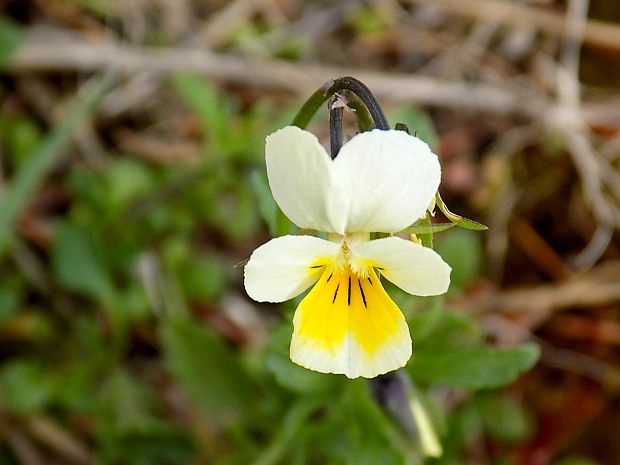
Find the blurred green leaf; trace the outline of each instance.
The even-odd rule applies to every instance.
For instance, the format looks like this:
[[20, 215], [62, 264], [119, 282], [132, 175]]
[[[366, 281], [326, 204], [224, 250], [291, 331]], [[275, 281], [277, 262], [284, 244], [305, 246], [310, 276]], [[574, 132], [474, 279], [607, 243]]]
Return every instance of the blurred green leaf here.
[[388, 446], [383, 442], [375, 441], [370, 441], [362, 439], [362, 440], [356, 442], [346, 459], [345, 464], [350, 465], [374, 465], [378, 464], [385, 465], [398, 465], [402, 464], [402, 457], [392, 448]]
[[336, 391], [343, 383], [343, 379], [337, 376], [315, 372], [307, 369], [295, 364], [290, 360], [289, 351], [289, 347], [292, 334], [292, 326], [288, 321], [279, 326], [279, 328], [273, 332], [270, 343], [270, 348], [266, 355], [266, 365], [268, 369], [275, 377], [277, 384], [288, 390], [305, 395], [319, 394], [323, 394]]
[[66, 178], [65, 183], [71, 195], [78, 201], [73, 207], [73, 211], [77, 211], [81, 216], [93, 215], [100, 220], [107, 212], [109, 205], [107, 189], [104, 178], [98, 173], [84, 166], [76, 166], [71, 171]]
[[151, 173], [144, 164], [132, 159], [124, 158], [112, 160], [105, 173], [106, 179], [106, 193], [110, 206], [115, 210], [119, 212], [125, 210], [132, 200], [139, 195], [149, 191], [153, 187]]
[[481, 239], [477, 233], [460, 229], [453, 229], [438, 237], [435, 244], [435, 250], [452, 268], [450, 290], [459, 290], [464, 288], [480, 276], [482, 265], [482, 257], [483, 253]]
[[223, 265], [214, 256], [209, 259], [199, 258], [186, 262], [179, 272], [181, 284], [188, 298], [192, 299], [194, 298], [209, 301], [215, 301], [221, 296], [225, 289], [228, 282], [228, 277]]
[[251, 176], [251, 181], [254, 193], [258, 201], [258, 209], [261, 216], [268, 226], [269, 230], [271, 236], [275, 237], [294, 233], [298, 229], [282, 212], [273, 198], [266, 175], [262, 171], [255, 170]]
[[252, 381], [238, 360], [218, 336], [209, 329], [201, 326], [195, 321], [180, 319], [168, 319], [160, 326], [160, 337], [165, 353], [166, 364], [176, 380], [195, 404], [208, 412], [234, 412], [247, 414], [252, 410], [253, 400], [256, 395], [252, 389]]
[[39, 126], [31, 119], [23, 115], [19, 115], [7, 120], [4, 128], [4, 136], [6, 139], [8, 153], [13, 167], [17, 167], [30, 156], [41, 142], [43, 135]]
[[478, 411], [473, 402], [465, 402], [450, 412], [446, 418], [447, 422], [447, 433], [442, 436], [442, 445], [444, 449], [444, 455], [439, 459], [430, 461], [434, 465], [470, 465], [463, 460], [463, 450], [468, 450], [470, 446], [482, 437], [483, 431], [483, 426]]
[[269, 354], [266, 359], [267, 368], [272, 372], [278, 384], [283, 387], [294, 392], [306, 394], [314, 394], [328, 392], [333, 389], [335, 380], [333, 376], [319, 373], [311, 371], [293, 363], [288, 356], [280, 354]]
[[68, 289], [104, 300], [110, 298], [112, 287], [109, 275], [102, 258], [103, 254], [102, 246], [96, 242], [90, 230], [84, 226], [64, 223], [59, 226], [53, 242], [51, 253], [52, 267], [57, 280]]
[[522, 404], [513, 397], [503, 393], [485, 393], [476, 399], [476, 404], [480, 413], [486, 432], [494, 439], [510, 443], [516, 443], [524, 441], [532, 435], [534, 427], [534, 420], [525, 410]]
[[251, 181], [254, 193], [258, 201], [258, 209], [262, 218], [268, 226], [269, 230], [271, 236], [276, 236], [278, 227], [277, 223], [278, 209], [277, 205], [274, 200], [270, 189], [266, 175], [262, 171], [254, 170], [251, 175]]
[[253, 463], [253, 465], [273, 465], [279, 462], [286, 450], [286, 448], [302, 426], [303, 424], [307, 422], [309, 417], [318, 406], [318, 402], [313, 399], [306, 399], [302, 398], [292, 406], [281, 421], [281, 428], [274, 437], [272, 442], [266, 447], [260, 455]]
[[283, 42], [279, 44], [274, 56], [286, 60], [295, 61], [302, 57], [304, 52], [308, 49], [308, 42], [307, 38], [300, 36], [292, 36]]
[[204, 128], [208, 133], [214, 143], [214, 147], [219, 150], [225, 145], [230, 119], [232, 115], [229, 102], [225, 101], [208, 81], [201, 77], [190, 73], [175, 73], [171, 78], [171, 82], [174, 88], [183, 99], [186, 105], [195, 112], [201, 119]]
[[420, 352], [431, 353], [452, 350], [457, 351], [464, 347], [477, 347], [481, 345], [483, 340], [483, 334], [478, 324], [470, 317], [462, 312], [445, 310], [438, 304], [439, 308], [435, 310], [428, 310], [415, 313], [409, 320], [410, 324], [415, 353]]
[[64, 120], [47, 135], [38, 147], [25, 162], [21, 164], [18, 171], [10, 181], [7, 193], [0, 203], [0, 257], [5, 250], [15, 225], [16, 219], [46, 175], [62, 154], [62, 149], [73, 133], [76, 127], [85, 120], [95, 108], [105, 94], [111, 87], [115, 79], [112, 74], [108, 74], [97, 80], [94, 84], [69, 112]]
[[418, 311], [408, 318], [408, 322], [410, 327], [410, 331], [412, 339], [416, 347], [430, 337], [441, 323], [442, 319], [444, 319], [445, 311], [441, 305], [434, 305], [430, 308]]
[[382, 32], [389, 26], [376, 8], [365, 7], [356, 9], [354, 14], [350, 17], [349, 22], [359, 34], [370, 34]]
[[220, 224], [233, 240], [241, 240], [253, 236], [260, 225], [260, 219], [257, 211], [249, 182], [237, 182], [233, 192], [225, 193], [220, 200], [219, 211], [217, 215], [220, 219]]
[[185, 432], [171, 424], [161, 427], [159, 431], [151, 430], [144, 432], [139, 431], [129, 434], [123, 434], [111, 428], [99, 427], [96, 432], [97, 465], [185, 465], [192, 462], [192, 458], [196, 455], [195, 446]]
[[0, 68], [5, 66], [14, 52], [19, 48], [24, 39], [24, 35], [21, 28], [13, 21], [3, 16], [0, 16]]
[[428, 144], [432, 151], [436, 151], [439, 144], [439, 137], [435, 129], [434, 123], [428, 114], [420, 108], [413, 106], [402, 106], [388, 113], [388, 120], [394, 123], [403, 123], [408, 127], [412, 135], [417, 135], [417, 137]]
[[0, 324], [12, 317], [17, 311], [20, 299], [19, 291], [8, 287], [4, 287], [0, 287]]
[[475, 390], [500, 387], [513, 381], [522, 373], [528, 370], [535, 364], [539, 357], [539, 347], [530, 343], [518, 347], [506, 349], [496, 349], [488, 347], [463, 347], [458, 350], [449, 350], [428, 352], [420, 350], [412, 357], [412, 362], [408, 365], [411, 376], [418, 381], [431, 384], [435, 383]]
[[138, 379], [127, 372], [119, 368], [108, 374], [101, 388], [101, 406], [107, 419], [116, 432], [124, 434], [138, 432], [146, 432], [151, 429], [157, 429], [160, 425], [153, 415], [154, 396], [150, 389]]
[[0, 398], [2, 403], [11, 411], [18, 414], [28, 414], [42, 409], [48, 401], [50, 396], [50, 385], [43, 370], [39, 364], [33, 361], [17, 359], [4, 366], [0, 374]]

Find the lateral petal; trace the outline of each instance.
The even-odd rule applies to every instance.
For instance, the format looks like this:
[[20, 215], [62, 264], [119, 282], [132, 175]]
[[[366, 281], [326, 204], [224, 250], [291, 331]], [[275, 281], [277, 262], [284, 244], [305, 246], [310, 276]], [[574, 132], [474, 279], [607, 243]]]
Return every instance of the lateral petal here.
[[331, 159], [314, 134], [294, 126], [287, 126], [267, 136], [265, 150], [267, 173], [270, 187], [275, 200], [285, 215], [300, 228], [324, 231], [334, 231], [327, 210], [328, 192], [332, 184]]
[[366, 266], [370, 266], [379, 269], [384, 277], [408, 293], [420, 296], [440, 295], [447, 291], [450, 283], [451, 268], [436, 252], [431, 249], [407, 240], [396, 237], [389, 237], [361, 243], [351, 250], [355, 260], [362, 262]]
[[402, 131], [375, 129], [355, 136], [343, 146], [333, 164], [334, 181], [345, 198], [335, 207], [343, 210], [332, 212], [332, 219], [343, 218], [346, 222], [344, 229], [348, 232], [398, 232], [412, 224], [426, 211], [438, 188], [441, 174], [438, 158], [423, 141]]
[[244, 283], [247, 294], [253, 299], [260, 302], [282, 302], [290, 299], [302, 293], [319, 279], [324, 268], [332, 263], [334, 257], [339, 250], [339, 245], [335, 243], [311, 236], [295, 236], [289, 235], [273, 239], [254, 250], [244, 269]]

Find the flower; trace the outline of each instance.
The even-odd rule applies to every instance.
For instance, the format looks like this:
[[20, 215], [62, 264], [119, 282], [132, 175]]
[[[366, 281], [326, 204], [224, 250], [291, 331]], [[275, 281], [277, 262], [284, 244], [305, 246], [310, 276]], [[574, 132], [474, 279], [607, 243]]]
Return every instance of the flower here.
[[402, 131], [377, 129], [356, 135], [342, 147], [337, 158], [332, 160], [312, 133], [290, 125], [267, 136], [265, 149], [268, 180], [274, 198], [286, 216], [300, 228], [327, 232], [328, 240], [308, 235], [291, 235], [275, 238], [255, 249], [246, 265], [244, 284], [249, 296], [258, 302], [281, 302], [298, 296], [312, 286], [295, 311], [290, 355], [293, 362], [319, 372], [345, 374], [348, 378], [365, 377], [369, 378], [400, 368], [406, 364], [412, 354], [412, 343], [405, 317], [383, 288], [378, 273], [410, 294], [422, 296], [438, 295], [446, 292], [450, 281], [450, 268], [436, 252], [413, 242], [394, 236], [370, 240], [370, 233], [396, 233], [409, 226], [425, 213], [438, 188], [440, 177], [440, 167], [437, 157], [423, 141]]

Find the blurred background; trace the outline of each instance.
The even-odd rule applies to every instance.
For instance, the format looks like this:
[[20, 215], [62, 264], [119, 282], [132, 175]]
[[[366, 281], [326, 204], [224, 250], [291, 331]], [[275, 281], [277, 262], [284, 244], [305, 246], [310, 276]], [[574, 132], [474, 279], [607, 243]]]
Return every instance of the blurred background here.
[[[617, 465], [620, 461], [620, 254], [617, 231], [620, 219], [620, 4], [617, 0], [339, 0], [0, 0], [0, 464], [135, 465], [166, 464], [344, 464]], [[389, 289], [409, 320], [415, 353], [405, 372], [412, 380], [408, 395], [418, 408], [418, 431], [405, 428], [377, 400], [391, 406], [389, 391], [377, 396], [377, 384], [310, 372], [294, 365], [287, 359], [295, 301], [280, 305], [256, 304], [243, 292], [242, 267], [252, 250], [273, 236], [295, 231], [278, 213], [266, 180], [263, 150], [265, 135], [289, 123], [305, 99], [328, 79], [348, 75], [361, 79], [379, 97], [391, 124], [405, 123], [439, 153], [443, 171], [441, 194], [451, 210], [490, 226], [485, 233], [456, 228], [435, 235], [435, 247], [454, 268], [449, 295], [420, 300]], [[329, 140], [325, 110], [309, 126], [325, 143]], [[442, 447], [429, 447], [435, 434]]]

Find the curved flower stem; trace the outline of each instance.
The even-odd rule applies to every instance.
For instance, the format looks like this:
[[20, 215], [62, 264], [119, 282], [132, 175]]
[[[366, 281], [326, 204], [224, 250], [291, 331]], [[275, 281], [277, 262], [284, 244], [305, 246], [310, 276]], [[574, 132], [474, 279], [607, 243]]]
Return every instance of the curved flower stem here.
[[345, 94], [345, 97], [347, 101], [347, 106], [354, 111], [357, 119], [358, 125], [359, 130], [362, 132], [370, 130], [375, 127], [373, 119], [368, 109], [362, 101], [356, 94], [347, 91]]
[[297, 126], [301, 128], [305, 128], [318, 109], [330, 98], [339, 91], [348, 91], [356, 95], [363, 103], [374, 122], [375, 128], [386, 130], [390, 128], [386, 117], [372, 92], [360, 81], [352, 77], [346, 77], [338, 78], [327, 82], [319, 89], [313, 93], [298, 112], [293, 121], [293, 125]]

